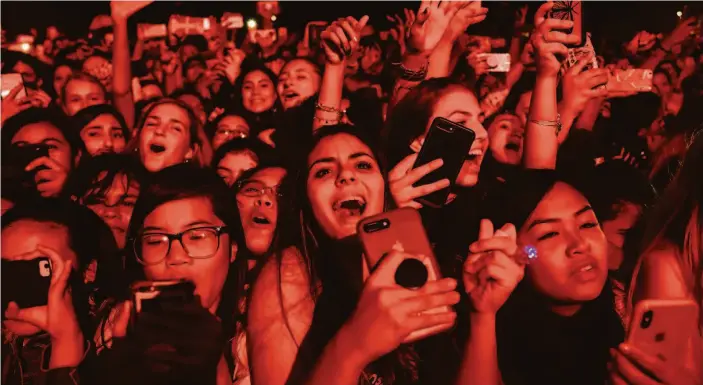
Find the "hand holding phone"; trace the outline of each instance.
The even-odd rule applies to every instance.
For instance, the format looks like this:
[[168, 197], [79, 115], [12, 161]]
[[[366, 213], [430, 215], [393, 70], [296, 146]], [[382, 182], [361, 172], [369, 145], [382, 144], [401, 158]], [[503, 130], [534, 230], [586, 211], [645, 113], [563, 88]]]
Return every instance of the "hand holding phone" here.
[[[425, 175], [411, 185], [415, 187], [429, 185], [447, 179], [450, 184], [454, 183], [465, 161], [469, 156], [469, 151], [476, 137], [474, 131], [444, 118], [438, 117], [432, 123], [412, 169], [428, 164], [438, 159], [442, 159], [442, 163], [438, 169]], [[441, 207], [445, 204], [449, 194], [449, 185], [445, 188], [417, 198], [418, 203], [435, 208]]]
[[[365, 362], [369, 363], [397, 348], [400, 344], [445, 331], [453, 326], [457, 315], [450, 307], [459, 301], [459, 295], [456, 291], [456, 281], [450, 278], [429, 282], [419, 289], [411, 290], [392, 284], [400, 265], [412, 259], [424, 264], [421, 257], [398, 251], [392, 251], [383, 258], [370, 275], [366, 281], [355, 311], [340, 331], [346, 333], [356, 341]], [[423, 333], [427, 330], [432, 330], [431, 334], [422, 334], [415, 338], [411, 337], [414, 333]], [[450, 310], [434, 312], [436, 306]]]
[[652, 89], [653, 73], [651, 70], [641, 69], [631, 69], [627, 70], [617, 69], [609, 78], [607, 85], [608, 91], [621, 92], [650, 92]]
[[487, 72], [509, 72], [511, 65], [511, 58], [509, 53], [481, 53], [478, 58], [485, 59], [487, 66]]
[[553, 6], [549, 14], [549, 18], [561, 20], [567, 20], [573, 22], [573, 27], [565, 31], [570, 36], [574, 38], [574, 43], [570, 46], [577, 47], [585, 43], [585, 30], [583, 27], [583, 1], [555, 1]]

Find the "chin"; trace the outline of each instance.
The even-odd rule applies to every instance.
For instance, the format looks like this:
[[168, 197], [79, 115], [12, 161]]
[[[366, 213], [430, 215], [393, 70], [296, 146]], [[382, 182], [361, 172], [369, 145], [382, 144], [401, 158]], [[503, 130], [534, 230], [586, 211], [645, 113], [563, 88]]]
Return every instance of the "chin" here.
[[250, 252], [256, 256], [260, 256], [264, 254], [269, 250], [271, 243], [272, 239], [254, 239], [254, 240], [246, 242], [248, 248]]
[[469, 172], [471, 173], [462, 173], [464, 172], [460, 173], [456, 180], [456, 184], [459, 186], [464, 187], [474, 187], [478, 182], [479, 177], [477, 173]]

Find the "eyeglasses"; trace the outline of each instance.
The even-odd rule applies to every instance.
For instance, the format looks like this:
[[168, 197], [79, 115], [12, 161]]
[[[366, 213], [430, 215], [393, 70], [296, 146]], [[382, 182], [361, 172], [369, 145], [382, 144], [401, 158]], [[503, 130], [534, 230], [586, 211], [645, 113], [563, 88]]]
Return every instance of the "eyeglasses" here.
[[248, 137], [248, 130], [242, 127], [240, 128], [238, 125], [237, 129], [219, 129], [215, 132], [215, 136], [231, 137], [246, 138]]
[[220, 242], [220, 236], [226, 232], [227, 226], [213, 226], [211, 227], [200, 227], [194, 228], [175, 234], [155, 232], [147, 232], [140, 235], [135, 239], [133, 245], [135, 253], [139, 262], [144, 265], [153, 265], [158, 264], [165, 260], [170, 251], [171, 245], [174, 240], [178, 240], [186, 253], [190, 258], [197, 259], [207, 259], [212, 257], [219, 250]]
[[237, 194], [249, 197], [259, 197], [264, 195], [269, 191], [274, 195], [280, 197], [284, 195], [280, 190], [280, 185], [272, 186], [268, 186], [262, 182], [254, 180], [246, 180], [238, 182], [237, 187], [238, 185]]

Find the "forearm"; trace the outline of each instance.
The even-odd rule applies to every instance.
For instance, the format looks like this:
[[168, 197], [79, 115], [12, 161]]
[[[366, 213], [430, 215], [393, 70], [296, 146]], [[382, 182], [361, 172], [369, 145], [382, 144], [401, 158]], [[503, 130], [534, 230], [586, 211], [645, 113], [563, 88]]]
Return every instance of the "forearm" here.
[[511, 89], [516, 84], [521, 77], [524, 72], [525, 66], [521, 61], [517, 61], [511, 65], [510, 71], [506, 74], [506, 88]]
[[[604, 102], [606, 100], [602, 98], [594, 98], [588, 102], [585, 109], [578, 117], [575, 123], [577, 129], [581, 129], [589, 131], [592, 131], [596, 121], [600, 115], [600, 112]], [[566, 136], [562, 139], [560, 134], [560, 144], [566, 139]], [[563, 129], [564, 132], [568, 130]]]
[[114, 31], [115, 39], [113, 45], [113, 94], [116, 110], [117, 108], [131, 127], [134, 123], [135, 118], [134, 105], [131, 89], [131, 60], [129, 51], [129, 47], [127, 25], [127, 20], [120, 18], [114, 18]]
[[520, 37], [518, 36], [513, 36], [510, 43], [509, 52], [511, 59], [512, 64], [515, 65], [520, 62], [521, 46], [520, 41]]
[[[418, 80], [408, 80], [398, 77], [394, 86], [393, 95], [389, 104], [389, 110], [399, 102], [407, 93], [424, 79]], [[425, 53], [406, 53], [403, 58], [402, 63], [403, 67], [413, 71], [420, 71], [424, 68], [429, 65], [429, 55]]]
[[451, 68], [451, 62], [453, 46], [452, 42], [442, 40], [432, 53], [429, 61], [427, 78], [437, 78], [450, 76]]
[[343, 326], [340, 330], [325, 348], [306, 385], [325, 385], [329, 384], [344, 385], [356, 385], [358, 382], [363, 370], [367, 363], [362, 354], [359, 353], [357, 343], [354, 336]]
[[481, 314], [473, 313], [470, 318], [470, 340], [468, 341], [464, 350], [464, 356], [456, 385], [498, 385], [502, 383], [498, 364], [495, 315], [491, 314]]
[[538, 77], [534, 89], [528, 119], [526, 126], [524, 161], [524, 166], [529, 169], [555, 169], [559, 142], [556, 127], [549, 125], [538, 124], [534, 121], [539, 121], [556, 122], [558, 113], [556, 93], [557, 79], [554, 77], [542, 78]]
[[51, 348], [51, 352], [49, 364], [49, 369], [67, 368], [74, 367], [78, 367], [82, 361], [85, 353], [84, 346], [84, 339], [82, 333], [78, 332], [75, 336], [58, 339], [52, 339]]
[[[344, 78], [345, 62], [338, 64], [326, 64], [323, 76], [321, 83], [318, 101], [319, 105], [339, 110], [341, 103], [344, 84]], [[313, 132], [325, 125], [326, 121], [340, 121], [339, 114], [316, 109], [315, 112], [315, 118], [313, 121]]]

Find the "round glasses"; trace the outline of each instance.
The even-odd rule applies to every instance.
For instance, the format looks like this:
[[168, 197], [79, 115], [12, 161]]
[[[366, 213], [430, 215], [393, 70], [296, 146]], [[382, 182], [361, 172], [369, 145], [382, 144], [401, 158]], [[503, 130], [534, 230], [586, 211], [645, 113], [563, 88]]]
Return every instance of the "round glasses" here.
[[226, 232], [227, 226], [212, 226], [208, 227], [202, 227], [192, 228], [176, 234], [172, 234], [160, 232], [146, 232], [141, 234], [135, 239], [133, 244], [135, 253], [139, 262], [144, 265], [153, 265], [158, 264], [165, 260], [170, 251], [171, 245], [174, 240], [178, 240], [186, 253], [190, 258], [197, 259], [204, 259], [211, 258], [219, 250], [220, 242], [220, 236]]
[[273, 195], [280, 197], [284, 195], [282, 193], [280, 190], [280, 185], [272, 186], [268, 186], [262, 182], [254, 180], [246, 180], [238, 182], [237, 194], [249, 197], [260, 197], [269, 192]]

